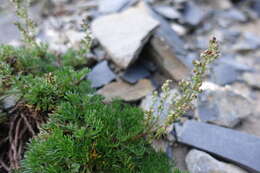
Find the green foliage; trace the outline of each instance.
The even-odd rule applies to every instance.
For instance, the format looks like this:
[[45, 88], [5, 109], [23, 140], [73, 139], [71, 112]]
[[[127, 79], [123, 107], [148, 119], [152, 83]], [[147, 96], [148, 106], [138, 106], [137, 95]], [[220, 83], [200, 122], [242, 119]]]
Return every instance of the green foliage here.
[[169, 161], [165, 155], [160, 153], [156, 153], [145, 139], [131, 140], [137, 135], [144, 130], [143, 121], [143, 113], [140, 109], [116, 102], [107, 105], [102, 103], [100, 96], [82, 95], [75, 93], [68, 93], [65, 100], [59, 107], [56, 113], [50, 116], [50, 121], [44, 126], [40, 135], [31, 142], [29, 150], [26, 153], [23, 163], [24, 172], [29, 172], [33, 173], [40, 172], [44, 173], [55, 172], [73, 172], [77, 173], [100, 172], [111, 172], [115, 173], [128, 172], [137, 172], [144, 173], [152, 172], [156, 173], [161, 172], [170, 172], [170, 166]]
[[[25, 173], [52, 172], [75, 172], [79, 173], [100, 172], [134, 172], [146, 173], [151, 172], [171, 172], [172, 166], [165, 154], [161, 153], [156, 153], [145, 138], [134, 138], [144, 132], [144, 113], [138, 108], [123, 104], [118, 101], [108, 104], [104, 104], [101, 96], [95, 94], [93, 89], [91, 89], [89, 81], [85, 80], [85, 76], [88, 71], [87, 69], [76, 70], [70, 66], [59, 66], [55, 65], [56, 58], [54, 54], [45, 53], [40, 56], [37, 51], [29, 48], [24, 49], [7, 46], [1, 46], [0, 49], [1, 68], [0, 77], [5, 80], [9, 76], [10, 85], [3, 94], [4, 95], [13, 89], [21, 95], [22, 103], [37, 111], [42, 113], [37, 116], [44, 116], [49, 117], [48, 123], [42, 127], [38, 136], [33, 139], [28, 146], [20, 171]], [[67, 54], [66, 57], [70, 62], [73, 57]], [[62, 60], [60, 64], [65, 64]]]

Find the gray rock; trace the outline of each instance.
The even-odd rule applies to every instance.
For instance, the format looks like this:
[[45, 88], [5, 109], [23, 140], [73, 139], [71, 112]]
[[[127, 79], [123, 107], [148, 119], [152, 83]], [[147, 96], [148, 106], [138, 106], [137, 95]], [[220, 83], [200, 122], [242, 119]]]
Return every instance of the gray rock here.
[[200, 122], [192, 121], [187, 121], [182, 125], [176, 125], [177, 140], [181, 143], [185, 144], [210, 153], [222, 158], [248, 170], [251, 173], [260, 173], [260, 166], [259, 162], [260, 158], [260, 138], [248, 134], [225, 128]]
[[116, 14], [112, 14], [105, 16], [100, 17], [93, 21], [91, 28], [94, 35], [99, 41], [103, 47], [107, 50], [112, 59], [118, 66], [122, 68], [126, 68], [136, 60], [143, 46], [147, 42], [151, 35], [153, 30], [160, 24], [148, 15], [142, 8], [134, 7], [126, 10], [121, 13]]
[[259, 18], [260, 16], [260, 1], [256, 0], [252, 0], [252, 4], [251, 7], [257, 14]]
[[177, 143], [176, 142], [173, 146], [173, 159], [175, 166], [181, 170], [186, 171], [187, 171], [187, 166], [185, 162], [185, 159], [189, 151], [189, 147], [188, 146]]
[[171, 6], [162, 5], [158, 5], [154, 7], [155, 11], [162, 16], [168, 19], [177, 19], [181, 17], [181, 15], [175, 8]]
[[1, 31], [0, 34], [0, 44], [7, 44], [18, 45], [18, 42], [17, 42], [20, 38], [20, 34], [18, 29], [17, 28], [13, 23], [14, 22], [18, 19], [13, 15], [0, 14], [0, 19], [1, 17], [0, 24]]
[[222, 57], [219, 59], [219, 63], [224, 63], [222, 64], [228, 65], [235, 69], [236, 71], [241, 72], [252, 71], [252, 67], [248, 66], [250, 65], [243, 64], [239, 62], [237, 62], [237, 61], [234, 56], [235, 55], [229, 55], [227, 54], [226, 56]]
[[3, 108], [3, 109], [7, 109], [5, 110], [13, 108], [17, 103], [20, 98], [18, 95], [12, 95], [4, 97], [2, 101], [1, 100]]
[[233, 49], [236, 51], [242, 52], [247, 51], [251, 51], [256, 49], [260, 47], [260, 40], [259, 42], [260, 37], [254, 34], [249, 32], [245, 32], [243, 35], [243, 40], [239, 42], [240, 43], [234, 45]]
[[219, 125], [227, 127], [232, 128], [239, 124], [241, 120], [252, 114], [253, 109], [250, 101], [241, 95], [232, 91], [232, 89], [227, 87], [220, 87], [210, 83], [207, 83], [207, 87], [205, 83], [203, 86], [204, 92], [200, 95], [198, 99], [195, 113], [197, 117], [199, 117], [202, 121], [207, 122], [213, 123]]
[[121, 99], [125, 101], [130, 102], [137, 101], [141, 99], [150, 93], [154, 90], [154, 88], [149, 80], [145, 79], [144, 79], [142, 80], [141, 80], [137, 83], [135, 85], [131, 85], [127, 83], [121, 82], [113, 82], [109, 84], [102, 88], [103, 89], [98, 90], [98, 94], [100, 94], [104, 96], [105, 98], [105, 102], [109, 102], [114, 99]]
[[87, 79], [91, 81], [91, 86], [95, 88], [97, 88], [102, 87], [102, 86], [107, 84], [116, 78], [116, 75], [112, 72], [108, 66], [108, 62], [107, 61], [103, 61], [94, 67], [91, 72], [87, 75]]
[[219, 0], [215, 1], [209, 0], [203, 0], [203, 2], [207, 3], [209, 5], [214, 9], [227, 9], [232, 8], [232, 4], [230, 0]]
[[256, 72], [254, 73], [245, 73], [242, 75], [242, 79], [248, 84], [253, 87], [258, 88], [260, 88], [260, 72]]
[[112, 0], [114, 1], [108, 0], [98, 0], [98, 8], [99, 12], [104, 13], [114, 13], [119, 11], [125, 6], [133, 0]]
[[205, 10], [202, 9], [197, 5], [191, 1], [188, 1], [186, 4], [183, 16], [186, 23], [191, 24], [189, 25], [195, 26], [201, 23], [201, 22], [205, 17], [206, 15]]
[[139, 80], [150, 76], [151, 74], [142, 64], [138, 63], [136, 64], [135, 64], [129, 67], [125, 72], [122, 77], [124, 80], [132, 84], [133, 84], [139, 81]]
[[178, 35], [183, 36], [187, 34], [188, 30], [188, 29], [181, 25], [177, 23], [173, 23], [172, 22], [171, 27]]
[[223, 85], [230, 84], [238, 80], [239, 75], [240, 75], [236, 68], [235, 69], [232, 65], [221, 63], [222, 64], [215, 65], [213, 68], [213, 72], [211, 74], [211, 80], [215, 83], [219, 85]]
[[[220, 11], [216, 13], [218, 13], [217, 16], [218, 23], [223, 27], [227, 27], [234, 23], [239, 22], [246, 22], [247, 20], [247, 18], [244, 13], [243, 13], [239, 10], [235, 8], [232, 8], [226, 11]], [[224, 19], [226, 20], [223, 20]]]
[[147, 46], [145, 51], [148, 53], [148, 56], [152, 57], [156, 62], [161, 71], [162, 71], [171, 78], [175, 80], [180, 80], [186, 78], [189, 74], [189, 70], [185, 64], [185, 57], [187, 53], [184, 48], [184, 43], [183, 41], [165, 20], [154, 12], [152, 10], [147, 4], [143, 3], [142, 3], [138, 5], [140, 6], [150, 14], [154, 19], [160, 22], [160, 27], [154, 32], [153, 36]]
[[247, 172], [236, 166], [219, 161], [214, 158], [208, 154], [204, 152], [197, 150], [194, 149], [190, 151], [186, 157], [186, 162], [188, 169], [190, 173], [247, 173]]

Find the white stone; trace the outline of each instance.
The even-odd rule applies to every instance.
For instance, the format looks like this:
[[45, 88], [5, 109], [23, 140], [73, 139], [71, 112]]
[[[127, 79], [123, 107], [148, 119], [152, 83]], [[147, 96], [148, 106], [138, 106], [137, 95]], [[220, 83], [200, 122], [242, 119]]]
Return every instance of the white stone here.
[[188, 154], [185, 159], [188, 169], [190, 173], [247, 173], [246, 171], [236, 166], [222, 162], [219, 161], [214, 158], [208, 154], [204, 152], [198, 150], [192, 149]]
[[101, 44], [107, 51], [113, 60], [118, 66], [122, 68], [126, 68], [132, 63], [136, 60], [144, 44], [148, 41], [149, 37], [154, 29], [159, 25], [158, 21], [157, 21], [152, 18], [142, 8], [134, 7], [120, 13], [112, 14], [105, 16], [100, 17], [93, 21], [91, 28], [94, 36], [98, 39]]

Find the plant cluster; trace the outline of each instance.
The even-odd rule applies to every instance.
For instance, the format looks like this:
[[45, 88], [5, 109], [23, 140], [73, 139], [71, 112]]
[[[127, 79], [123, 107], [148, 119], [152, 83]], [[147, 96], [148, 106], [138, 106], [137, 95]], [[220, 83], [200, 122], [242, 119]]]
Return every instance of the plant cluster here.
[[[180, 81], [178, 85], [179, 93], [175, 95], [171, 101], [171, 109], [168, 115], [166, 120], [161, 127], [156, 127], [157, 130], [156, 135], [158, 138], [165, 132], [168, 127], [179, 119], [183, 115], [192, 107], [192, 103], [198, 96], [202, 92], [201, 88], [204, 76], [207, 70], [207, 66], [216, 60], [219, 56], [219, 50], [218, 43], [215, 37], [209, 41], [209, 48], [201, 53], [199, 60], [193, 61], [194, 68], [193, 73], [191, 80], [184, 80]], [[171, 80], [167, 80], [161, 87], [162, 93], [163, 98], [159, 100], [160, 103], [158, 107], [160, 113], [163, 109], [163, 105], [165, 105], [165, 101], [169, 99], [170, 93], [170, 86]], [[159, 97], [157, 92], [153, 93], [154, 102], [156, 102]], [[151, 114], [153, 114], [153, 110], [152, 109], [147, 111], [147, 116], [151, 117]], [[155, 117], [157, 116], [152, 116]]]
[[[101, 97], [90, 87], [90, 82], [85, 79], [88, 69], [82, 67], [85, 62], [84, 55], [90, 50], [91, 38], [88, 33], [83, 40], [79, 50], [70, 50], [61, 56], [49, 52], [47, 47], [35, 41], [35, 26], [21, 0], [13, 0], [19, 17], [24, 20], [24, 24], [17, 25], [27, 44], [27, 48], [15, 48], [11, 46], [0, 46], [0, 102], [9, 95], [19, 95], [19, 100], [14, 108], [0, 112], [0, 121], [6, 121], [0, 124], [1, 128], [5, 130], [6, 136], [0, 136], [0, 144], [7, 152], [0, 156], [0, 169], [9, 172], [13, 170], [23, 173], [58, 173], [62, 172], [75, 173], [110, 173], [146, 173], [171, 172], [180, 173], [174, 169], [172, 164], [165, 154], [155, 152], [149, 142], [165, 133], [165, 129], [184, 113], [199, 93], [203, 74], [205, 73], [207, 64], [212, 62], [218, 55], [218, 49], [216, 39], [211, 40], [209, 49], [203, 53], [200, 60], [194, 63], [195, 67], [194, 74], [191, 81], [184, 81], [180, 83], [181, 96], [173, 102], [175, 108], [161, 127], [155, 121], [152, 109], [145, 113], [138, 108], [124, 104], [118, 100], [106, 105]], [[165, 100], [169, 94], [169, 80], [162, 87]], [[84, 21], [83, 27], [87, 32], [87, 26]], [[26, 148], [25, 144], [30, 140]]]

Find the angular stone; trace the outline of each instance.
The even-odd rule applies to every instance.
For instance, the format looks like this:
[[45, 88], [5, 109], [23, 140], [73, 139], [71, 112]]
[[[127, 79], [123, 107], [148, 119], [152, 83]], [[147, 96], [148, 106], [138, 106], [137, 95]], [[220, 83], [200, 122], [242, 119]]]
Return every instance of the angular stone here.
[[197, 150], [194, 149], [190, 151], [186, 157], [186, 162], [188, 169], [190, 173], [247, 173], [247, 172], [236, 166], [219, 161], [214, 158], [208, 154], [204, 152]]
[[111, 0], [113, 1], [109, 0], [98, 0], [98, 8], [99, 12], [104, 13], [112, 13], [120, 11], [121, 9], [131, 1], [133, 0]]
[[129, 83], [119, 82], [115, 82], [111, 83], [98, 91], [98, 94], [100, 94], [104, 96], [105, 98], [105, 102], [109, 102], [112, 100], [117, 98], [126, 101], [130, 102], [133, 101], [137, 101], [141, 99], [153, 91], [154, 88], [149, 80], [145, 79], [141, 80], [136, 84], [134, 85], [127, 84]]
[[157, 5], [159, 6], [155, 6], [154, 8], [157, 13], [164, 17], [168, 19], [177, 19], [181, 17], [181, 14], [175, 9], [173, 8], [175, 7], [163, 5]]
[[122, 77], [124, 80], [132, 84], [136, 83], [137, 82], [141, 79], [148, 77], [151, 75], [150, 73], [142, 64], [138, 63], [136, 64], [135, 64], [129, 67], [125, 72]]
[[154, 12], [152, 10], [148, 5], [144, 3], [140, 3], [139, 6], [144, 9], [156, 20], [160, 22], [160, 27], [154, 32], [153, 36], [147, 46], [145, 51], [157, 62], [157, 64], [161, 71], [162, 71], [166, 74], [171, 78], [175, 80], [180, 80], [186, 78], [189, 74], [189, 70], [185, 64], [185, 57], [187, 53], [184, 48], [184, 43], [182, 40], [166, 21], [160, 16], [158, 15]]
[[18, 19], [13, 15], [8, 15], [0, 14], [0, 19], [1, 17], [0, 24], [1, 31], [0, 34], [0, 44], [8, 44], [17, 45], [18, 42], [16, 42], [20, 39], [20, 35], [19, 31], [15, 25], [13, 23]]
[[112, 14], [105, 16], [100, 17], [93, 21], [91, 28], [94, 35], [99, 41], [103, 47], [107, 50], [112, 59], [118, 66], [122, 68], [126, 68], [136, 60], [142, 48], [147, 41], [150, 37], [152, 32], [159, 24], [157, 21], [152, 18], [141, 8], [134, 7], [126, 10], [121, 13]]
[[252, 51], [260, 47], [260, 43], [259, 39], [260, 37], [254, 34], [255, 33], [245, 32], [243, 35], [243, 40], [239, 42], [240, 43], [234, 45], [233, 49], [236, 51], [243, 52], [248, 51]]
[[87, 79], [91, 81], [91, 86], [95, 88], [97, 88], [102, 87], [102, 86], [107, 84], [116, 78], [116, 75], [111, 70], [108, 65], [108, 63], [107, 61], [103, 61], [94, 67], [91, 72], [87, 75]]
[[259, 162], [260, 158], [260, 138], [248, 134], [225, 128], [200, 122], [192, 121], [187, 121], [182, 125], [177, 124], [176, 126], [177, 140], [181, 143], [194, 147], [198, 149], [203, 150], [226, 160], [246, 169], [251, 173], [260, 173], [260, 166]]
[[248, 84], [253, 87], [258, 88], [260, 88], [260, 72], [257, 73], [257, 72], [253, 73], [244, 73], [242, 76], [243, 80]]
[[174, 31], [176, 31], [177, 34], [181, 36], [185, 35], [188, 31], [187, 30], [185, 27], [177, 23], [173, 23], [172, 22], [171, 27]]
[[259, 18], [260, 16], [260, 1], [258, 0], [252, 0], [252, 4], [251, 7], [257, 14]]
[[232, 4], [230, 0], [219, 0], [215, 1], [209, 0], [203, 0], [210, 5], [211, 5], [212, 8], [217, 9], [227, 9], [232, 8]]
[[198, 25], [203, 20], [205, 16], [206, 15], [205, 10], [202, 9], [197, 5], [191, 1], [188, 1], [186, 4], [184, 12], [184, 18], [185, 22], [186, 22], [191, 25], [194, 26]]
[[232, 66], [228, 64], [222, 64], [224, 63], [220, 64], [219, 64], [213, 67], [213, 73], [211, 74], [211, 78], [216, 84], [223, 85], [230, 84], [238, 80], [239, 74], [239, 72]]
[[231, 88], [225, 87], [220, 87], [211, 83], [204, 83], [202, 87], [204, 91], [199, 97], [198, 100], [195, 113], [197, 117], [199, 117], [202, 121], [211, 123], [227, 127], [232, 128], [239, 124], [242, 119], [252, 114], [253, 108], [251, 102], [240, 94], [233, 92]]
[[10, 109], [14, 107], [17, 103], [20, 98], [20, 96], [16, 95], [11, 95], [6, 97], [2, 100], [1, 100], [3, 108], [4, 109]]

